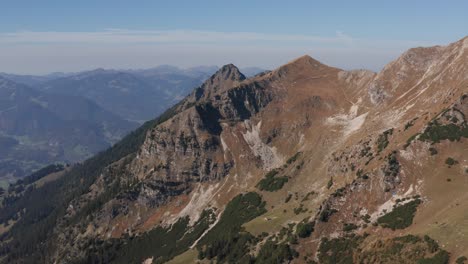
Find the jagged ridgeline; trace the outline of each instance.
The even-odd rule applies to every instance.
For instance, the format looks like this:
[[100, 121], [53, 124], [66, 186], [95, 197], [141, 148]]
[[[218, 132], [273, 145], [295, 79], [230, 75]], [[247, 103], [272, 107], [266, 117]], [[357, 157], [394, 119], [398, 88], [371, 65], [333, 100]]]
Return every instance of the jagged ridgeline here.
[[234, 65], [226, 65], [179, 103], [157, 119], [147, 123], [111, 148], [80, 164], [65, 168], [49, 168], [12, 187], [2, 195], [1, 226], [1, 262], [9, 263], [352, 263], [465, 263], [468, 252], [467, 200], [468, 176], [468, 118], [468, 37], [447, 46], [410, 49], [378, 73], [362, 70], [347, 71], [325, 65], [308, 56], [303, 56], [271, 71], [247, 79]]

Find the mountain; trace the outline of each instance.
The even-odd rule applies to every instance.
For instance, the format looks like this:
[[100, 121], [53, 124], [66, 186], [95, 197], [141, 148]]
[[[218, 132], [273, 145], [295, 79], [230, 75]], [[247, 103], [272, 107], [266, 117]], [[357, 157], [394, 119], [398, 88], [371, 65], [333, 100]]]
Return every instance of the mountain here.
[[50, 93], [70, 95], [83, 96], [97, 103], [101, 107], [126, 119], [132, 121], [143, 122], [152, 118], [160, 114], [166, 109], [184, 97], [195, 87], [199, 85], [208, 75], [204, 70], [207, 70], [211, 72], [212, 68], [206, 68], [182, 70], [172, 66], [160, 66], [152, 69], [140, 70], [131, 70], [123, 71], [98, 69], [48, 81], [41, 83], [36, 87], [40, 90]]
[[41, 83], [52, 80], [58, 78], [74, 75], [74, 73], [67, 73], [55, 72], [57, 73], [53, 73], [45, 75], [22, 75], [16, 74], [0, 73], [0, 76], [7, 79], [11, 80], [17, 83], [24, 84], [30, 86], [35, 86], [40, 84]]
[[167, 100], [162, 93], [154, 89], [146, 82], [129, 73], [110, 70], [97, 69], [95, 70], [81, 73], [77, 75], [57, 79], [41, 84], [39, 90], [50, 93], [79, 96], [82, 96], [94, 101], [103, 108], [129, 120], [147, 120], [154, 116], [154, 114], [163, 111], [165, 107], [157, 102]]
[[[156, 90], [163, 94], [168, 98], [167, 102], [160, 102], [165, 106], [164, 110], [171, 106], [185, 97], [191, 92], [193, 88], [199, 86], [206, 79], [219, 69], [215, 66], [199, 66], [185, 69], [181, 69], [173, 66], [163, 66], [165, 65], [143, 70], [136, 70], [129, 72], [142, 78]], [[163, 111], [157, 111], [152, 117], [156, 116]]]
[[3, 194], [1, 254], [4, 263], [194, 263], [198, 262], [243, 263], [463, 263], [468, 253], [467, 227], [468, 148], [468, 37], [447, 46], [410, 49], [378, 73], [362, 70], [346, 71], [326, 65], [308, 56], [301, 57], [268, 73], [247, 79], [234, 65], [225, 65], [193, 92], [158, 118], [148, 122], [107, 150], [57, 176], [44, 176], [41, 183], [18, 183]]
[[74, 162], [83, 160], [113, 144], [133, 128], [136, 127], [136, 123], [129, 122], [101, 108], [91, 101], [82, 97], [44, 93], [0, 77], [0, 178], [4, 180], [28, 175], [33, 171], [53, 162]]

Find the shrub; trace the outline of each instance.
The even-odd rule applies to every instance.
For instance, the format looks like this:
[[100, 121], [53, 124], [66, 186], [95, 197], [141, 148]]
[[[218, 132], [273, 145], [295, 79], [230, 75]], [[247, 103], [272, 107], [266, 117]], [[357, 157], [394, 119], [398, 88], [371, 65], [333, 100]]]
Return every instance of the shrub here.
[[437, 149], [433, 148], [435, 147], [430, 147], [429, 150], [431, 155], [436, 155], [438, 153]]
[[439, 246], [436, 241], [431, 238], [427, 235], [425, 235], [424, 238], [425, 241], [428, 246], [430, 252], [432, 253], [436, 252], [439, 248]]
[[300, 204], [300, 206], [296, 208], [294, 208], [294, 212], [297, 216], [299, 214], [307, 211], [307, 209], [305, 209], [303, 204]]
[[441, 125], [436, 121], [432, 121], [418, 139], [424, 141], [428, 141], [434, 143], [438, 143], [442, 140], [459, 141], [463, 137], [468, 138], [468, 126], [461, 127], [454, 124]]
[[377, 140], [377, 144], [378, 152], [379, 153], [385, 149], [388, 145], [389, 144], [388, 137], [393, 134], [393, 128], [392, 128], [385, 131], [381, 134], [379, 136]]
[[404, 147], [405, 150], [411, 143], [414, 139], [420, 135], [419, 133], [416, 134], [412, 135], [411, 137], [407, 139], [407, 141], [403, 147]]
[[284, 176], [280, 177], [277, 177], [278, 172], [277, 170], [273, 170], [269, 172], [268, 172], [263, 179], [259, 181], [259, 182], [256, 186], [259, 190], [264, 191], [273, 192], [281, 189], [288, 180], [288, 178]]
[[450, 157], [448, 157], [445, 162], [447, 165], [452, 166], [458, 163], [459, 162], [454, 159]]
[[442, 250], [440, 251], [432, 257], [430, 258], [425, 258], [418, 260], [418, 264], [448, 264], [449, 262], [449, 254], [446, 250]]
[[260, 264], [279, 263], [283, 263], [291, 261], [295, 256], [298, 256], [298, 253], [291, 249], [289, 245], [284, 243], [277, 244], [269, 240], [261, 247], [257, 256], [254, 262]]
[[411, 225], [418, 205], [421, 203], [421, 199], [417, 199], [402, 205], [397, 206], [390, 212], [384, 215], [377, 219], [377, 223], [386, 228], [391, 228], [392, 230], [399, 229], [403, 229]]
[[310, 236], [314, 229], [314, 223], [312, 222], [301, 221], [297, 226], [296, 231], [296, 235], [301, 238], [305, 238]]
[[404, 128], [405, 132], [407, 130], [414, 125], [414, 122], [418, 119], [417, 117], [415, 118], [414, 119], [410, 121], [405, 124]]
[[337, 210], [330, 207], [330, 205], [326, 204], [322, 210], [319, 215], [319, 220], [322, 222], [328, 222], [328, 221], [331, 216], [332, 215], [337, 212]]
[[362, 241], [364, 237], [352, 235], [347, 237], [335, 238], [330, 240], [327, 238], [322, 238], [318, 252], [319, 263], [328, 264], [353, 264], [353, 254], [354, 252]]
[[331, 179], [327, 182], [327, 189], [330, 189], [332, 187], [333, 183], [333, 178], [329, 178]]
[[358, 226], [352, 223], [344, 223], [343, 227], [343, 231], [345, 232], [349, 232], [358, 228]]
[[413, 244], [421, 241], [421, 239], [420, 237], [409, 234], [409, 235], [394, 238], [393, 240], [396, 241], [402, 242], [406, 244]]
[[468, 259], [468, 258], [464, 256], [462, 256], [458, 258], [457, 257], [456, 264], [464, 264]]
[[286, 164], [290, 165], [291, 164], [295, 162], [300, 156], [303, 153], [301, 152], [297, 152], [297, 153], [286, 161]]

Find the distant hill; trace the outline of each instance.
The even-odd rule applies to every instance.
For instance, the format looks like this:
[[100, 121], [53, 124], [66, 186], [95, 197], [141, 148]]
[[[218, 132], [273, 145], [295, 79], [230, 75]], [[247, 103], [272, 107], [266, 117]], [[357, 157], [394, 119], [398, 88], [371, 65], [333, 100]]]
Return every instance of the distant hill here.
[[136, 127], [137, 123], [128, 121], [102, 108], [91, 100], [78, 96], [45, 93], [0, 77], [0, 178], [7, 178], [24, 176], [52, 162], [74, 162], [82, 160], [114, 143], [131, 130]]
[[184, 70], [171, 66], [161, 66], [152, 69], [138, 70], [110, 70], [98, 69], [60, 78], [53, 79], [36, 85], [39, 90], [50, 93], [83, 96], [94, 101], [100, 106], [128, 120], [140, 122], [148, 120], [161, 113], [166, 109], [184, 97], [195, 87], [201, 84], [204, 79], [216, 69], [208, 67], [202, 68], [193, 68]]
[[30, 86], [34, 86], [44, 82], [58, 78], [74, 75], [74, 73], [66, 73], [56, 72], [58, 73], [53, 73], [45, 75], [22, 75], [16, 74], [0, 73], [0, 76], [18, 83], [23, 84]]

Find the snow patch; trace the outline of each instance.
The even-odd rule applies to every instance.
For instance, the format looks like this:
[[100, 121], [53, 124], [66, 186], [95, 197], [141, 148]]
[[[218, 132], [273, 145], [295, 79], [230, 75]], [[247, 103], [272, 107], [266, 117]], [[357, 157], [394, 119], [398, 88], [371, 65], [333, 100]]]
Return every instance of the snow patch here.
[[282, 158], [279, 155], [275, 147], [271, 147], [262, 142], [260, 135], [261, 121], [256, 125], [252, 125], [249, 119], [244, 122], [247, 132], [242, 134], [245, 141], [249, 146], [255, 156], [260, 157], [263, 163], [263, 168], [266, 170], [270, 170], [277, 167], [281, 166], [283, 162]]

